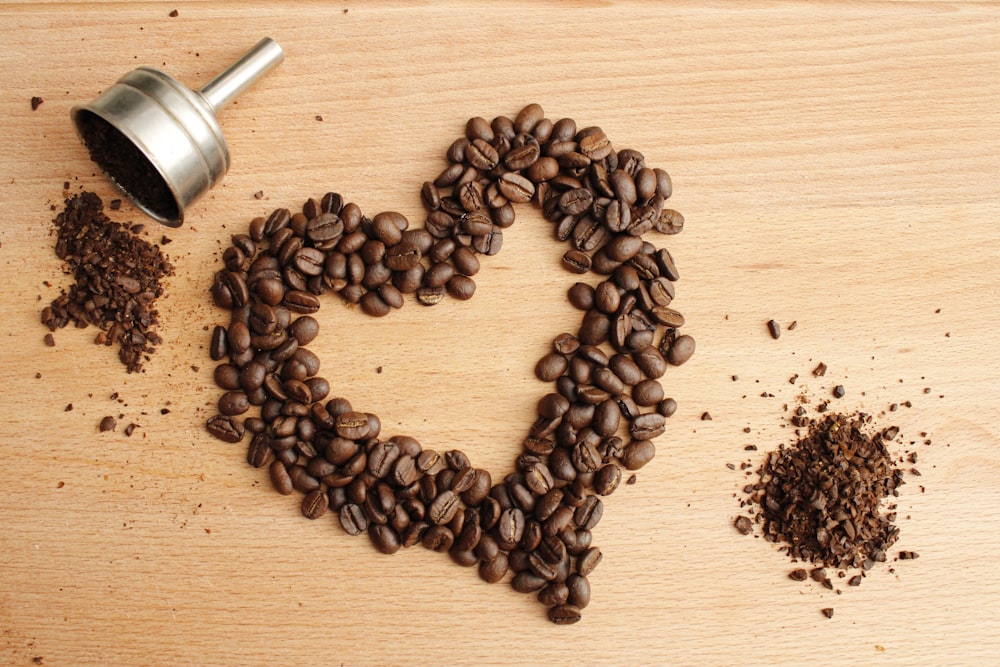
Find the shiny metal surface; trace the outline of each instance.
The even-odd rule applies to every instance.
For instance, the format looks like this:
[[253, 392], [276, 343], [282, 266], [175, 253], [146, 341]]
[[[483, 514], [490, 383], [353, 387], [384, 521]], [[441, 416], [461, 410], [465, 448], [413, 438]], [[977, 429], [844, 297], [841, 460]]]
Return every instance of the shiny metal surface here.
[[[176, 227], [182, 225], [185, 209], [219, 182], [230, 168], [230, 153], [215, 115], [284, 59], [281, 46], [266, 37], [241, 58], [198, 91], [193, 91], [161, 71], [147, 67], [140, 67], [127, 74], [87, 105], [74, 108], [71, 113], [77, 131], [87, 144], [93, 158], [124, 194], [146, 213], [163, 224]], [[123, 162], [95, 145], [93, 126], [101, 121], [108, 124], [136, 148], [148, 164]]]

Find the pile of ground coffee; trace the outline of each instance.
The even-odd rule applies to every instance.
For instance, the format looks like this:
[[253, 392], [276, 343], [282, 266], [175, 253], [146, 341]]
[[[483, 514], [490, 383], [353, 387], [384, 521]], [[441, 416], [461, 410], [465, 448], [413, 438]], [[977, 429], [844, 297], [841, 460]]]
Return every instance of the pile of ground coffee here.
[[104, 213], [103, 204], [98, 194], [83, 192], [66, 199], [64, 208], [53, 221], [57, 230], [56, 255], [66, 262], [66, 273], [73, 276], [74, 283], [41, 312], [41, 320], [52, 332], [73, 322], [80, 329], [92, 324], [101, 329], [94, 341], [98, 344], [119, 345], [119, 358], [129, 372], [139, 371], [162, 339], [154, 330], [158, 320], [155, 300], [163, 294], [162, 280], [173, 273], [173, 267], [159, 247], [137, 236], [132, 227], [110, 220]]
[[[852, 415], [829, 414], [813, 419], [797, 413], [792, 422], [805, 432], [793, 445], [769, 453], [757, 471], [758, 481], [746, 488], [756, 521], [760, 525], [764, 539], [781, 544], [781, 549], [794, 559], [818, 566], [811, 577], [832, 588], [824, 568], [869, 570], [876, 562], [885, 562], [887, 550], [897, 541], [899, 530], [894, 524], [895, 514], [885, 499], [898, 495], [897, 488], [903, 484], [903, 475], [886, 446], [899, 432], [895, 427], [882, 430], [873, 429], [871, 415], [857, 413]], [[807, 572], [796, 569], [792, 578], [806, 579]], [[860, 574], [848, 580], [853, 586], [860, 582]], [[750, 527], [746, 517], [741, 517], [744, 529]]]

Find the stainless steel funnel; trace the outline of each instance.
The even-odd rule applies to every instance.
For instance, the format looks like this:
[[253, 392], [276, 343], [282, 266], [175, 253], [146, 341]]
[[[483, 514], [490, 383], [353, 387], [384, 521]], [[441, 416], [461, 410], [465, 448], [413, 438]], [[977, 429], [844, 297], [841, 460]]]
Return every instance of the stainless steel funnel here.
[[129, 73], [87, 105], [71, 110], [72, 119], [92, 158], [126, 196], [151, 217], [166, 225], [178, 228], [183, 222], [185, 208], [217, 184], [230, 168], [230, 154], [216, 116], [227, 105], [283, 60], [284, 54], [280, 46], [270, 38], [264, 38], [241, 58], [198, 91], [191, 90], [163, 72], [147, 67], [140, 67]]

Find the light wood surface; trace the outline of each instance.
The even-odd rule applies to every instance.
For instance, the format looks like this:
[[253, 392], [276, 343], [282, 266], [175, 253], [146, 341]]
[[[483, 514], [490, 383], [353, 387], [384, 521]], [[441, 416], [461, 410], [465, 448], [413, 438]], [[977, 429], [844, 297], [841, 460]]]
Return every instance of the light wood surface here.
[[[666, 664], [1000, 664], [1000, 471], [998, 333], [1000, 329], [1000, 7], [992, 3], [477, 3], [209, 3], [26, 3], [0, 7], [1, 266], [0, 342], [0, 663], [49, 665]], [[223, 246], [254, 217], [335, 189], [370, 213], [392, 208], [420, 221], [419, 186], [442, 169], [444, 151], [471, 116], [512, 115], [529, 102], [540, 102], [549, 115], [601, 126], [618, 148], [635, 147], [674, 176], [673, 204], [689, 221], [680, 236], [653, 239], [669, 246], [683, 273], [676, 302], [698, 342], [696, 357], [664, 378], [681, 407], [637, 483], [611, 496], [594, 538], [606, 557], [591, 579], [594, 599], [577, 626], [553, 627], [539, 604], [421, 548], [381, 557], [364, 538], [350, 538], [328, 517], [311, 523], [244, 460], [245, 449], [211, 439], [202, 428], [218, 396], [206, 350], [208, 326], [224, 321], [207, 294]], [[61, 205], [63, 182], [113, 197], [73, 134], [67, 115], [136, 65], [150, 63], [197, 87], [266, 34], [286, 48], [287, 61], [222, 115], [234, 163], [223, 185], [191, 209], [180, 231], [147, 225], [150, 240], [165, 234], [176, 271], [160, 304], [164, 344], [142, 374], [126, 375], [111, 349], [91, 345], [95, 330], [59, 330], [54, 348], [43, 346], [39, 309], [68, 284], [54, 255], [50, 205]], [[523, 207], [500, 255], [485, 260], [474, 300], [424, 309], [415, 304], [375, 322], [329, 299], [320, 313], [322, 374], [357, 407], [380, 414], [386, 433], [410, 434], [434, 449], [462, 448], [498, 478], [508, 471], [544, 390], [531, 371], [553, 336], [579, 325], [564, 296], [571, 282], [540, 213]], [[804, 391], [815, 404], [839, 383], [848, 391], [835, 407], [879, 413], [892, 402], [914, 404], [879, 419], [918, 443], [920, 478], [908, 476], [899, 501], [900, 548], [920, 552], [919, 561], [890, 563], [842, 595], [787, 580], [788, 559], [763, 540], [740, 536], [732, 527], [745, 477], [738, 466], [791, 439], [782, 407]], [[798, 327], [771, 341], [764, 325], [771, 318]], [[105, 414], [122, 415], [117, 432], [99, 433], [96, 424]], [[808, 373], [821, 360], [830, 367], [822, 381]], [[124, 205], [118, 219], [142, 218]]]

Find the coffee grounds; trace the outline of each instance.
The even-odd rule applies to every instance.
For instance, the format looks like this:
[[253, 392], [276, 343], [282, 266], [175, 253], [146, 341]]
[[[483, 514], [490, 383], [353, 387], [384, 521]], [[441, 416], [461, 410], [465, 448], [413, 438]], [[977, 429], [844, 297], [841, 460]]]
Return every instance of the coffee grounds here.
[[168, 220], [178, 219], [180, 213], [176, 199], [163, 177], [142, 151], [126, 136], [104, 119], [92, 113], [84, 112], [80, 118], [80, 132], [91, 158], [123, 191], [150, 211]]
[[828, 414], [818, 420], [799, 417], [796, 424], [805, 426], [806, 434], [794, 445], [771, 452], [757, 471], [758, 481], [750, 487], [750, 501], [756, 508], [756, 520], [761, 526], [764, 539], [782, 544], [781, 549], [797, 560], [837, 569], [858, 568], [868, 570], [877, 562], [885, 562], [887, 550], [897, 541], [899, 530], [893, 523], [895, 514], [883, 507], [883, 499], [898, 495], [897, 488], [903, 484], [902, 473], [884, 444], [891, 434], [884, 431], [871, 433], [871, 416], [860, 413], [854, 415]]
[[41, 322], [52, 331], [67, 326], [71, 321], [80, 329], [92, 324], [102, 330], [95, 339], [97, 344], [119, 345], [119, 358], [130, 373], [141, 370], [142, 364], [162, 341], [160, 336], [153, 330], [158, 321], [158, 311], [154, 308], [155, 300], [163, 294], [162, 278], [173, 274], [173, 267], [157, 245], [149, 243], [135, 235], [129, 227], [106, 217], [100, 197], [92, 192], [83, 192], [66, 200], [64, 209], [53, 221], [57, 229], [56, 255], [66, 262], [66, 273], [72, 275], [75, 282], [41, 312]]

